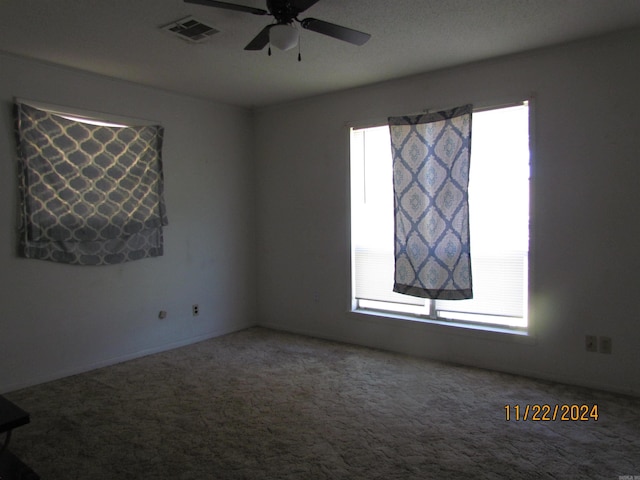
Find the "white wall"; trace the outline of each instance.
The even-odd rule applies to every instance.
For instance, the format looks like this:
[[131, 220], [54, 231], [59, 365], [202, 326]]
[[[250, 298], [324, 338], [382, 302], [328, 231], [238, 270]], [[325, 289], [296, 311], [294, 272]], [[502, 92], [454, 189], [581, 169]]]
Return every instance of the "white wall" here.
[[[640, 203], [640, 134], [640, 30], [622, 34], [375, 85], [249, 112], [243, 109], [172, 94], [119, 81], [0, 54], [0, 308], [0, 393], [10, 390], [240, 329], [258, 322], [262, 325], [429, 357], [639, 395], [640, 296], [635, 293], [640, 265], [638, 207]], [[507, 337], [356, 314], [349, 312], [348, 123], [467, 103], [490, 105], [527, 97], [535, 93], [536, 148], [532, 278], [532, 342], [521, 343]], [[166, 129], [164, 157], [166, 197], [170, 225], [165, 229], [165, 256], [117, 266], [77, 267], [19, 258], [16, 254], [16, 170], [11, 103], [14, 96], [90, 110], [161, 121]], [[607, 335], [613, 337], [613, 355], [587, 353], [584, 349], [584, 334]], [[192, 303], [200, 304], [200, 317], [191, 318]], [[170, 312], [166, 320], [156, 318], [160, 309]]]
[[[0, 393], [103, 365], [240, 329], [253, 324], [256, 318], [254, 294], [255, 284], [253, 277], [255, 242], [252, 155], [252, 115], [248, 110], [176, 95], [98, 76], [0, 54], [0, 233]], [[169, 224], [165, 229], [165, 256], [115, 266], [81, 267], [18, 258], [16, 245], [17, 175], [11, 106], [14, 96], [95, 111], [160, 121], [165, 127], [164, 158], [165, 190]], [[192, 318], [190, 306], [196, 302], [200, 307], [200, 316]], [[168, 310], [167, 319], [158, 319], [159, 310]]]
[[[394, 81], [258, 110], [255, 117], [258, 159], [258, 267], [260, 323], [272, 327], [435, 358], [639, 395], [640, 296], [637, 292], [640, 264], [638, 208], [640, 204], [640, 30], [605, 37]], [[532, 341], [523, 343], [504, 336], [350, 313], [348, 154], [348, 123], [469, 103], [484, 107], [524, 98], [535, 94], [535, 145], [531, 291]], [[613, 355], [585, 352], [584, 334], [612, 336]]]

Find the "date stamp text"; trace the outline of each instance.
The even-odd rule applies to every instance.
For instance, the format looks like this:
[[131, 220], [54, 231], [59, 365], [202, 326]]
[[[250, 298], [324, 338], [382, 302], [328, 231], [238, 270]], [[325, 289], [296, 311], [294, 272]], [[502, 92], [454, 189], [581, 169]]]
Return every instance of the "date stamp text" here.
[[504, 405], [505, 421], [597, 421], [599, 416], [597, 403], [593, 405], [583, 404], [526, 404], [524, 405], [517, 404], [513, 405]]

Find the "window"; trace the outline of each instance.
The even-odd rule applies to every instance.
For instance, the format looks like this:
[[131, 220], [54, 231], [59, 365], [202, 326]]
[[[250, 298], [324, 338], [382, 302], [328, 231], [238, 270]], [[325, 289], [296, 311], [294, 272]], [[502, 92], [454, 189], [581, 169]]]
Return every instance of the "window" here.
[[163, 255], [163, 228], [167, 223], [163, 195], [162, 151], [163, 129], [160, 125], [127, 126], [82, 118], [75, 115], [39, 108], [17, 101], [14, 110], [15, 114], [21, 200], [20, 253], [23, 257], [81, 265], [108, 265]]
[[527, 329], [529, 214], [529, 105], [524, 103], [516, 106], [474, 112], [469, 180], [469, 214], [474, 298], [466, 300], [432, 300], [393, 293], [394, 265], [394, 236], [392, 160], [388, 125], [351, 130], [351, 178], [352, 302], [355, 310], [389, 312], [423, 320], [508, 328], [522, 331]]

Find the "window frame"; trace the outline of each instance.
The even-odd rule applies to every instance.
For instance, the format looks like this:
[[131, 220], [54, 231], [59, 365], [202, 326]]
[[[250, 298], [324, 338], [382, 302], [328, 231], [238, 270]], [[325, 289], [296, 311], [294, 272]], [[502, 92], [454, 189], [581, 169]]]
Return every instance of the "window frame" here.
[[146, 119], [96, 111], [92, 110], [69, 106], [64, 106], [46, 102], [18, 97], [14, 97], [14, 103], [20, 103], [64, 117], [71, 120], [97, 125], [124, 127], [147, 126], [163, 126], [163, 122], [150, 119]]
[[[482, 322], [460, 318], [450, 318], [439, 315], [435, 305], [438, 300], [424, 299], [426, 304], [417, 306], [384, 301], [361, 300], [355, 297], [355, 254], [356, 250], [353, 237], [353, 203], [352, 198], [353, 188], [352, 131], [356, 130], [387, 126], [387, 119], [372, 119], [360, 122], [347, 122], [347, 128], [349, 169], [348, 188], [349, 207], [348, 224], [348, 233], [350, 252], [349, 313], [370, 318], [383, 318], [409, 321], [412, 325], [426, 324], [446, 328], [448, 332], [453, 326], [454, 332], [482, 332], [504, 334], [508, 337], [530, 339], [535, 337], [535, 318], [533, 314], [532, 301], [533, 296], [532, 285], [534, 266], [534, 236], [535, 226], [534, 211], [535, 187], [535, 94], [513, 100], [482, 104], [474, 104], [473, 113], [477, 113], [527, 104], [528, 110], [529, 177], [528, 187], [529, 191], [528, 214], [529, 212], [529, 238], [526, 277], [526, 313], [527, 325], [523, 327], [507, 325], [489, 321]], [[424, 110], [427, 111], [446, 110], [446, 108]], [[499, 317], [495, 315], [484, 315], [491, 318]], [[385, 308], [394, 304], [396, 308]], [[362, 306], [362, 301], [367, 306]]]

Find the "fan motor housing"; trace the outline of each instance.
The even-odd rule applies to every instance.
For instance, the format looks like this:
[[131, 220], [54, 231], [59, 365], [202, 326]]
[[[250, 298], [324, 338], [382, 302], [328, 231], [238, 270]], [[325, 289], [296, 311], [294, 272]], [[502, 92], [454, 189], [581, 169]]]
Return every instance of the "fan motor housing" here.
[[269, 11], [277, 21], [278, 23], [285, 24], [291, 24], [300, 12], [292, 6], [290, 1], [286, 0], [267, 0], [267, 8]]

